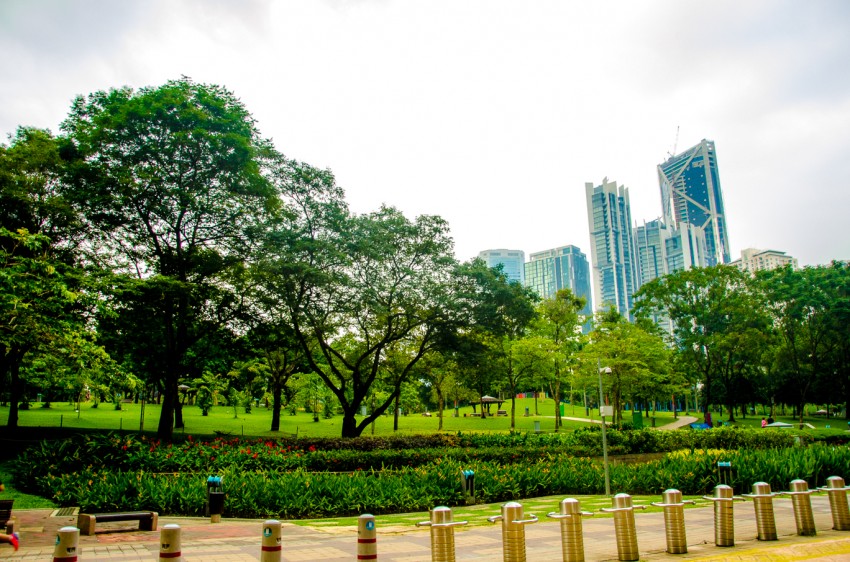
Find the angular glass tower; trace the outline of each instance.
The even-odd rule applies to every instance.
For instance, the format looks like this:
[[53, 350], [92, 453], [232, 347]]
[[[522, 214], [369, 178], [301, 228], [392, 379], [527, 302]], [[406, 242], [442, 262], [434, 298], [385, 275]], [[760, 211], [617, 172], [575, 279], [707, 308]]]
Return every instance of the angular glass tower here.
[[586, 305], [581, 314], [590, 317], [593, 313], [589, 264], [585, 255], [577, 246], [569, 245], [530, 254], [530, 261], [525, 263], [525, 284], [536, 291], [542, 299], [553, 298], [558, 290], [568, 288], [576, 295], [582, 297], [586, 300]]
[[594, 291], [594, 303], [597, 310], [605, 309], [609, 305], [613, 305], [623, 316], [632, 320], [631, 310], [633, 303], [633, 295], [637, 287], [637, 271], [635, 253], [632, 236], [631, 214], [628, 189], [604, 178], [601, 185], [595, 186], [591, 183], [585, 183], [586, 191], [588, 219], [590, 235]]
[[679, 229], [681, 225], [686, 223], [703, 229], [705, 233], [706, 255], [706, 265], [710, 266], [727, 263], [731, 261], [726, 221], [714, 141], [703, 140], [699, 144], [682, 153], [673, 156], [658, 166], [658, 175], [661, 194], [663, 218], [667, 225]]

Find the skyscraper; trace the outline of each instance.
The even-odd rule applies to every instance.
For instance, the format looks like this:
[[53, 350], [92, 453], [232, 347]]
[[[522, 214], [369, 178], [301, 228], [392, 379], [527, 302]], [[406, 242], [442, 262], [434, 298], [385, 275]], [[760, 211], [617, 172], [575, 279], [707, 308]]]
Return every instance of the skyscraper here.
[[631, 214], [628, 189], [604, 178], [601, 185], [595, 186], [591, 183], [586, 183], [587, 210], [590, 235], [594, 288], [594, 301], [597, 311], [612, 304], [624, 317], [632, 319], [631, 311], [633, 294], [637, 287], [635, 251], [632, 238]]
[[705, 237], [703, 229], [683, 222], [678, 228], [670, 227], [659, 218], [635, 227], [633, 235], [636, 250], [638, 287], [658, 277], [678, 271], [705, 266]]
[[569, 245], [530, 254], [530, 261], [525, 263], [525, 284], [536, 291], [541, 298], [553, 298], [558, 290], [568, 288], [576, 295], [582, 297], [586, 300], [586, 306], [580, 313], [589, 317], [593, 313], [589, 265], [585, 255], [577, 246]]
[[525, 279], [524, 274], [525, 253], [521, 250], [497, 249], [492, 249], [479, 252], [479, 257], [490, 267], [495, 267], [501, 264], [504, 272], [509, 281], [515, 281], [524, 284]]
[[664, 222], [669, 226], [678, 228], [685, 223], [702, 228], [705, 232], [706, 254], [706, 265], [710, 266], [730, 262], [730, 252], [724, 207], [718, 171], [717, 158], [713, 141], [702, 140], [701, 143], [677, 155], [672, 156], [666, 161], [658, 166], [658, 173]]

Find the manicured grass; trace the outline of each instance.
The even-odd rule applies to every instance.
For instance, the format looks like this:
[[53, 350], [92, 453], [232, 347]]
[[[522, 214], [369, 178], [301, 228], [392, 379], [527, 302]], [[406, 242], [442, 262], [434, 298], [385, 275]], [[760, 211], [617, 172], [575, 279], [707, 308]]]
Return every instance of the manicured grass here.
[[[500, 514], [501, 507], [505, 502], [465, 506], [452, 507], [453, 521], [467, 521], [469, 526], [484, 526], [491, 525], [486, 518]], [[546, 521], [548, 513], [559, 511], [559, 504], [566, 496], [546, 496], [519, 500], [526, 515], [536, 515], [540, 521]], [[429, 520], [429, 512], [400, 513], [374, 516], [377, 528], [386, 527], [409, 527]], [[601, 512], [600, 508], [612, 508], [612, 499], [603, 495], [581, 495], [572, 497], [578, 500], [582, 511], [594, 512], [594, 518], [614, 517], [612, 513]], [[325, 527], [356, 527], [358, 523], [358, 516], [327, 519], [310, 519], [291, 521], [289, 522], [302, 526]], [[634, 506], [648, 506], [643, 512], [661, 512], [664, 508], [652, 506], [651, 502], [662, 502], [660, 496], [632, 496]], [[713, 506], [709, 500], [705, 500], [700, 496], [682, 496], [686, 500], [693, 500], [695, 504], [685, 504], [685, 509]]]
[[[177, 432], [194, 435], [213, 435], [217, 433], [238, 436], [272, 437], [276, 435], [296, 433], [300, 436], [323, 437], [338, 437], [341, 432], [342, 417], [338, 415], [330, 419], [322, 419], [314, 423], [312, 414], [300, 412], [293, 416], [285, 412], [280, 417], [280, 432], [270, 432], [271, 411], [265, 407], [254, 408], [249, 415], [240, 408], [235, 418], [233, 408], [226, 406], [214, 406], [209, 416], [202, 416], [200, 408], [190, 405], [183, 408], [185, 427]], [[115, 411], [112, 404], [100, 404], [97, 409], [84, 402], [78, 412], [75, 404], [53, 402], [47, 410], [39, 404], [33, 404], [31, 409], [19, 411], [19, 425], [30, 427], [53, 427], [134, 431], [139, 431], [141, 416], [141, 404], [122, 404], [122, 411]], [[443, 431], [451, 433], [483, 431], [510, 432], [510, 416], [473, 417], [471, 406], [459, 408], [459, 417], [454, 417], [454, 409], [444, 411]], [[537, 400], [539, 416], [534, 416], [534, 399], [516, 399], [516, 432], [535, 432], [535, 421], [540, 423], [540, 431], [554, 431], [554, 401], [550, 399]], [[398, 434], [436, 432], [440, 421], [433, 411], [431, 417], [415, 414], [400, 417]], [[145, 404], [144, 431], [156, 432], [161, 407], [155, 404]], [[374, 435], [389, 435], [394, 433], [392, 416], [384, 415], [374, 423]], [[564, 420], [564, 430], [585, 426], [588, 422]], [[0, 425], [5, 425], [8, 418], [8, 406], [0, 409]], [[510, 414], [510, 401], [502, 406]], [[571, 416], [570, 406], [566, 406], [565, 416]], [[527, 406], [531, 415], [527, 417], [523, 414]], [[373, 435], [370, 427], [362, 435]], [[584, 415], [584, 409], [576, 407], [577, 412]], [[491, 411], [496, 414], [495, 404]]]

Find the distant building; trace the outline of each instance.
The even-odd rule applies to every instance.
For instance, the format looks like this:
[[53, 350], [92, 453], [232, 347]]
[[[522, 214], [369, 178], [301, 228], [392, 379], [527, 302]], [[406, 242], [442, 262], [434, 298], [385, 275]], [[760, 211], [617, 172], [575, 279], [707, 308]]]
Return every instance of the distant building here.
[[598, 311], [612, 305], [626, 318], [633, 319], [631, 313], [633, 295], [637, 287], [637, 267], [632, 237], [631, 214], [628, 189], [604, 178], [601, 185], [595, 186], [591, 183], [585, 183], [586, 191], [588, 219], [590, 236], [594, 294], [593, 302]]
[[790, 265], [794, 269], [798, 269], [798, 260], [788, 255], [784, 252], [773, 250], [762, 250], [753, 248], [749, 248], [741, 251], [741, 258], [730, 263], [743, 271], [756, 272], [756, 271], [776, 269]]
[[731, 262], [726, 220], [714, 141], [702, 140], [700, 144], [670, 158], [658, 166], [659, 185], [661, 192], [663, 221], [669, 226], [680, 229], [682, 224], [689, 224], [703, 229], [705, 233], [706, 255], [706, 265], [709, 266]]
[[525, 256], [524, 252], [520, 250], [498, 249], [491, 249], [479, 252], [479, 257], [490, 267], [495, 267], [501, 264], [504, 272], [509, 281], [515, 281], [524, 284], [525, 282], [524, 270]]
[[706, 267], [706, 253], [704, 231], [700, 228], [683, 222], [679, 228], [671, 228], [659, 218], [634, 228], [633, 236], [636, 250], [638, 287], [660, 276], [697, 267]]
[[586, 256], [577, 246], [569, 245], [530, 254], [530, 261], [525, 263], [525, 284], [536, 291], [542, 299], [553, 298], [558, 290], [568, 288], [576, 295], [582, 297], [586, 300], [586, 305], [580, 314], [591, 317], [593, 312], [589, 264]]

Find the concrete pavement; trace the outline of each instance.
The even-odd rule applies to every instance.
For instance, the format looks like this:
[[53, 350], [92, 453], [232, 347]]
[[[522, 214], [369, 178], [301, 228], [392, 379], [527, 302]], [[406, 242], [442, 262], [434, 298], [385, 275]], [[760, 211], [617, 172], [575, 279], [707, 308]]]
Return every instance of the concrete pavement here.
[[[761, 542], [756, 540], [757, 532], [752, 502], [739, 502], [734, 505], [736, 546], [723, 548], [714, 546], [713, 508], [686, 509], [685, 518], [689, 550], [688, 554], [670, 555], [665, 553], [666, 543], [663, 514], [635, 512], [641, 560], [731, 560], [744, 561], [823, 560], [827, 561], [850, 560], [850, 532], [834, 532], [827, 496], [813, 495], [812, 501], [818, 533], [817, 537], [798, 537], [790, 499], [778, 498], [773, 500], [779, 541]], [[259, 561], [262, 520], [226, 520], [212, 525], [208, 519], [161, 517], [159, 525], [175, 523], [181, 526], [183, 560], [190, 562]], [[353, 527], [300, 526], [284, 520], [282, 560], [289, 562], [319, 561], [338, 562], [356, 560], [357, 529]], [[158, 560], [159, 532], [141, 532], [131, 523], [99, 524], [97, 535], [80, 539], [80, 562]], [[56, 531], [63, 526], [76, 525], [74, 516], [57, 516], [49, 510], [15, 511], [23, 544], [16, 554], [6, 545], [0, 545], [0, 558], [15, 560], [52, 560]], [[378, 527], [378, 560], [401, 562], [430, 562], [430, 533], [428, 528], [416, 528], [412, 517], [410, 526]], [[501, 526], [488, 524], [456, 528], [457, 561], [493, 561], [502, 559]], [[527, 560], [543, 562], [562, 560], [559, 523], [538, 512], [540, 522], [526, 527]], [[588, 517], [583, 520], [585, 555], [588, 561], [617, 560], [617, 545], [613, 519]], [[494, 514], [482, 506], [481, 521]], [[554, 503], [550, 511], [558, 511]]]

